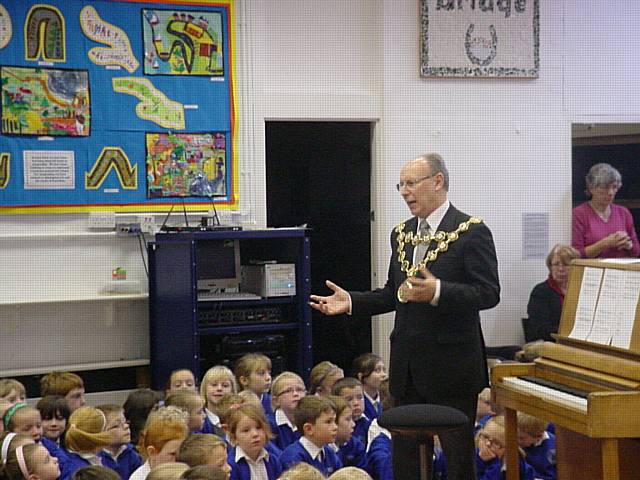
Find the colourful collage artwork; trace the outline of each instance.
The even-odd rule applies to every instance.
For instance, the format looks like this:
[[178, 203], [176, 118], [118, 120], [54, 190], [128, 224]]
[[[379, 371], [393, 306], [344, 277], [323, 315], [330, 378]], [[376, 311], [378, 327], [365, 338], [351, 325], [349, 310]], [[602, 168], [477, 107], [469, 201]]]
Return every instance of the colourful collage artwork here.
[[199, 196], [214, 197], [226, 195], [225, 176], [226, 155], [225, 150], [225, 137], [222, 133], [204, 134], [160, 134], [147, 134], [146, 138], [147, 158], [147, 173], [148, 195], [152, 197], [178, 197]]
[[60, 136], [89, 136], [91, 120], [88, 71], [38, 68], [3, 67], [0, 72], [2, 103], [2, 133], [7, 134]]
[[224, 76], [222, 33], [222, 25], [221, 14], [203, 11], [182, 11], [153, 9], [143, 9], [144, 73], [148, 75], [193, 75]]

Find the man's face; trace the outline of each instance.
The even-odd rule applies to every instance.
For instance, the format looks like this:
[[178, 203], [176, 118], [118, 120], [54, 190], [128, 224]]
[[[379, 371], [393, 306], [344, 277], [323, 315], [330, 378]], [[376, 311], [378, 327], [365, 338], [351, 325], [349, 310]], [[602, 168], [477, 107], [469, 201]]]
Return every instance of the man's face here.
[[409, 162], [401, 169], [400, 176], [400, 193], [407, 204], [412, 214], [420, 218], [425, 218], [439, 206], [439, 200], [438, 193], [442, 187], [442, 177], [440, 173], [432, 176], [427, 162], [422, 160], [414, 160]]

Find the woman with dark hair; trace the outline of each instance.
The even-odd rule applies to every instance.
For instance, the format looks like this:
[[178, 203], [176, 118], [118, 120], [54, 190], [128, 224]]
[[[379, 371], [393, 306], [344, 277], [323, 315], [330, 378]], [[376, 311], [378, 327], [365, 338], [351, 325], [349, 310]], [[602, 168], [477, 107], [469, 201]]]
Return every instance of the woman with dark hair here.
[[587, 194], [590, 199], [573, 210], [572, 233], [572, 246], [578, 250], [583, 258], [597, 258], [637, 257], [640, 253], [640, 245], [634, 227], [633, 219], [628, 209], [620, 205], [613, 204], [613, 200], [622, 185], [621, 176], [618, 170], [606, 163], [600, 163], [592, 166], [586, 177], [586, 188]]

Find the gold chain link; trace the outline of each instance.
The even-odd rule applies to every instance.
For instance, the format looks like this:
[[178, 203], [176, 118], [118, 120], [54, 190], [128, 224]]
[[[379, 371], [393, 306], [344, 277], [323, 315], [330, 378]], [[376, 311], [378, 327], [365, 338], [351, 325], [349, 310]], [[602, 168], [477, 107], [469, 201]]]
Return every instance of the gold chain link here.
[[[439, 254], [447, 251], [449, 244], [456, 241], [462, 233], [466, 232], [471, 224], [478, 224], [483, 221], [477, 217], [471, 217], [467, 221], [460, 223], [456, 230], [449, 232], [439, 231], [434, 235], [422, 235], [411, 232], [404, 233], [405, 223], [399, 224], [396, 228], [398, 246], [397, 250], [398, 254], [398, 261], [401, 265], [401, 271], [406, 273], [408, 278], [416, 275], [420, 268], [425, 267], [428, 262], [432, 262], [436, 260]], [[433, 241], [437, 241], [437, 247], [428, 251], [423, 259], [417, 265], [411, 264], [406, 259], [406, 253], [403, 249], [407, 243], [411, 243], [414, 247], [420, 244], [428, 244]]]

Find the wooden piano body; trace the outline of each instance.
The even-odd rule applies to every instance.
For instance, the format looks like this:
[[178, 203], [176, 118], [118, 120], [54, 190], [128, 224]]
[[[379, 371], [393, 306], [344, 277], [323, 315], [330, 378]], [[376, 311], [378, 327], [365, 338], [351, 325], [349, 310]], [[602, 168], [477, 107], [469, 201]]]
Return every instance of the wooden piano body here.
[[[558, 480], [578, 479], [613, 479], [640, 478], [640, 435], [640, 312], [637, 305], [629, 348], [621, 348], [569, 338], [574, 325], [583, 274], [586, 267], [640, 271], [640, 264], [619, 264], [590, 260], [575, 260], [572, 267], [556, 343], [548, 342], [543, 345], [541, 356], [532, 363], [499, 364], [491, 371], [493, 400], [506, 408], [506, 449], [507, 480], [519, 479], [516, 412], [521, 411], [554, 423], [556, 427], [557, 439]], [[549, 383], [542, 387], [517, 377], [531, 377]]]

